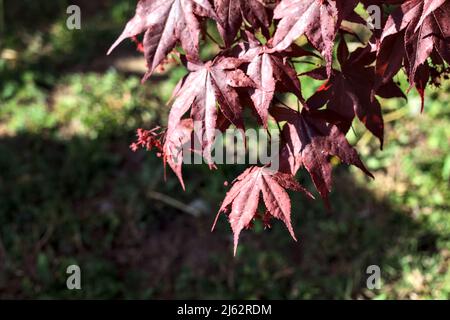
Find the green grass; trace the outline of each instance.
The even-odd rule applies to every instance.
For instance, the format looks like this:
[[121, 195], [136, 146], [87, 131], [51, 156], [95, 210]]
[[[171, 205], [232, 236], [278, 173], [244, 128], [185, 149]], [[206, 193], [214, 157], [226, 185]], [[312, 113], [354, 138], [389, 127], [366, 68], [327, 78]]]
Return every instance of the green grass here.
[[[356, 170], [337, 164], [330, 213], [320, 201], [310, 201], [298, 194], [292, 194], [294, 223], [299, 242], [294, 243], [281, 223], [275, 221], [270, 231], [257, 224], [253, 230], [243, 233], [236, 258], [232, 257], [231, 231], [225, 218], [221, 218], [214, 233], [209, 232], [215, 213], [226, 191], [223, 181], [232, 181], [243, 168], [236, 166], [222, 166], [213, 173], [203, 166], [189, 166], [185, 171], [187, 191], [183, 192], [170, 171], [166, 182], [161, 161], [154, 154], [143, 152], [132, 153], [128, 147], [138, 126], [148, 128], [166, 121], [170, 92], [183, 73], [182, 68], [175, 68], [142, 86], [138, 75], [121, 73], [113, 67], [97, 70], [95, 66], [131, 11], [130, 0], [85, 18], [86, 28], [81, 34], [68, 33], [62, 27], [64, 15], [53, 15], [42, 22], [43, 26], [32, 32], [28, 26], [12, 23], [16, 32], [2, 46], [19, 54], [15, 60], [0, 60], [0, 273], [0, 298], [277, 298], [300, 299], [317, 298], [410, 299], [450, 298], [450, 222], [449, 211], [450, 145], [449, 83], [428, 93], [425, 113], [420, 115], [418, 95], [411, 91], [407, 104], [404, 100], [382, 101], [387, 121], [385, 150], [380, 151], [376, 140], [366, 133], [357, 121], [349, 136], [376, 177], [373, 182]], [[82, 291], [66, 290], [66, 267], [77, 263], [82, 269]], [[374, 264], [381, 267], [382, 289], [372, 291], [366, 288], [367, 267]], [[172, 205], [175, 200], [205, 208], [199, 216], [192, 216]], [[307, 95], [312, 92], [317, 83], [306, 80], [301, 82]], [[312, 190], [310, 179], [302, 173], [298, 178]], [[29, 46], [20, 35], [27, 32], [32, 40]], [[160, 201], [154, 192], [170, 197], [169, 201]], [[132, 45], [125, 46], [124, 52], [133, 52]]]

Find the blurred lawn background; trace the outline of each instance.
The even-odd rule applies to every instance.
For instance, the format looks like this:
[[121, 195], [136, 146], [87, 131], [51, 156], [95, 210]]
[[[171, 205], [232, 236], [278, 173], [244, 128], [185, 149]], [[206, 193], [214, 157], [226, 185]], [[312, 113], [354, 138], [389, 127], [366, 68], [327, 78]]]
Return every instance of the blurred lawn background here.
[[[450, 220], [449, 211], [450, 145], [450, 83], [444, 81], [441, 88], [428, 90], [424, 115], [419, 113], [420, 100], [413, 90], [406, 100], [382, 101], [387, 124], [385, 150], [379, 151], [377, 142], [357, 123], [349, 136], [376, 177], [375, 181], [370, 181], [359, 172], [342, 165], [336, 165], [331, 213], [326, 211], [321, 201], [309, 201], [293, 193], [293, 219], [300, 242], [294, 243], [281, 224], [275, 221], [271, 230], [265, 230], [259, 225], [242, 235], [237, 258], [232, 257], [231, 231], [225, 218], [220, 219], [217, 230], [210, 234], [210, 228], [219, 205], [227, 190], [223, 181], [232, 181], [243, 168], [238, 166], [221, 166], [215, 173], [202, 166], [185, 167], [187, 191], [183, 193], [171, 171], [165, 183], [161, 161], [153, 153], [129, 151], [136, 127], [148, 128], [165, 123], [168, 109], [166, 103], [176, 82], [186, 71], [172, 65], [142, 86], [139, 81], [146, 64], [128, 40], [112, 56], [106, 57], [105, 53], [134, 11], [136, 0], [70, 1], [82, 8], [82, 30], [69, 31], [65, 25], [68, 0], [0, 0], [0, 179], [0, 298], [284, 298], [293, 299], [314, 298], [411, 299], [450, 298]], [[75, 263], [82, 268], [82, 291], [69, 291], [66, 287], [66, 267]], [[381, 290], [369, 290], [366, 286], [366, 267], [379, 264], [382, 275]], [[302, 78], [306, 97], [312, 93], [317, 84]], [[310, 179], [305, 175], [298, 178], [312, 190]], [[406, 89], [404, 78], [398, 79]]]

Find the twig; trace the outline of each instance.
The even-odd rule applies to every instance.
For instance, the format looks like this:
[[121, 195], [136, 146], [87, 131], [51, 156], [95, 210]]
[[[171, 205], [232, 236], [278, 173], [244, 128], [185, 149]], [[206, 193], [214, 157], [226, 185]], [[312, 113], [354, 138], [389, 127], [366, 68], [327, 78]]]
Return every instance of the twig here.
[[308, 64], [312, 65], [317, 66], [317, 63], [311, 62], [312, 61], [300, 60], [296, 60], [292, 59], [290, 60], [294, 63], [301, 63]]
[[292, 110], [292, 108], [278, 98], [276, 97], [274, 97], [275, 100], [282, 105], [287, 108]]
[[214, 39], [208, 31], [205, 32], [205, 33], [207, 37], [211, 40], [218, 46], [220, 47], [218, 48], [222, 48], [221, 44], [215, 39]]
[[149, 191], [147, 194], [148, 197], [157, 201], [159, 201], [169, 206], [194, 216], [199, 216], [201, 213], [201, 211], [180, 201], [169, 196], [155, 191]]
[[35, 247], [37, 251], [40, 251], [50, 239], [54, 231], [54, 226], [53, 224], [49, 224], [49, 226], [46, 230], [42, 237], [37, 241]]

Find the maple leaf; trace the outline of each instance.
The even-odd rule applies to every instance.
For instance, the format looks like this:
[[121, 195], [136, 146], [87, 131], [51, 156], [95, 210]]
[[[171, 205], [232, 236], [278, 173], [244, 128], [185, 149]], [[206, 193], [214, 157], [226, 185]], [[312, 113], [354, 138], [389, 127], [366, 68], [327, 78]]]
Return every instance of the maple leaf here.
[[281, 19], [274, 34], [273, 41], [274, 48], [279, 51], [282, 51], [289, 47], [296, 39], [305, 34], [308, 39], [317, 50], [319, 50], [324, 57], [327, 65], [327, 71], [330, 75], [332, 64], [332, 53], [335, 38], [343, 20], [348, 17], [352, 16], [358, 1], [354, 0], [282, 0], [278, 6], [274, 9], [274, 19]]
[[280, 171], [295, 175], [302, 165], [307, 169], [317, 189], [328, 205], [328, 193], [331, 191], [332, 179], [331, 173], [332, 167], [329, 161], [329, 156], [338, 156], [345, 164], [354, 165], [360, 169], [369, 176], [373, 178], [372, 174], [369, 172], [360, 159], [356, 151], [349, 143], [344, 135], [337, 126], [328, 124], [325, 120], [320, 117], [320, 112], [312, 113], [303, 108], [302, 113], [286, 107], [275, 106], [271, 111], [271, 115], [278, 121], [286, 121], [282, 131], [282, 142], [280, 156]]
[[[382, 34], [380, 42], [379, 57], [381, 58], [377, 62], [377, 69], [378, 83], [383, 83], [397, 73], [401, 66], [401, 61], [403, 60], [411, 86], [416, 86], [422, 98], [422, 111], [424, 106], [424, 92], [429, 76], [429, 68], [426, 60], [436, 51], [442, 60], [450, 64], [450, 2], [443, 0], [411, 0], [405, 2], [389, 16]], [[394, 48], [398, 51], [389, 55], [388, 52], [392, 52]], [[401, 42], [404, 42], [404, 48], [400, 48]]]
[[430, 15], [429, 22], [433, 31], [433, 40], [435, 49], [443, 60], [450, 64], [450, 2], [447, 2], [437, 9]]
[[234, 255], [236, 255], [237, 246], [240, 234], [243, 229], [249, 227], [253, 219], [257, 216], [257, 212], [261, 193], [262, 193], [263, 201], [267, 209], [267, 213], [274, 217], [283, 221], [292, 237], [296, 242], [296, 237], [293, 230], [291, 222], [291, 204], [289, 196], [285, 189], [290, 189], [296, 191], [300, 191], [312, 198], [314, 197], [305, 189], [290, 175], [272, 171], [264, 167], [250, 167], [235, 180], [232, 187], [227, 194], [216, 217], [212, 230], [213, 230], [221, 213], [228, 213], [228, 217], [234, 236]]
[[184, 154], [183, 151], [191, 148], [192, 142], [193, 123], [192, 119], [183, 119], [169, 132], [166, 133], [163, 148], [163, 157], [164, 165], [165, 167], [167, 162], [171, 168], [174, 172], [178, 178], [182, 186], [183, 190], [185, 190], [184, 182], [182, 176], [182, 166]]
[[209, 157], [215, 137], [215, 131], [217, 127], [217, 106], [219, 106], [221, 111], [226, 118], [239, 129], [243, 129], [242, 108], [239, 101], [239, 97], [235, 88], [240, 87], [250, 87], [255, 85], [251, 79], [241, 70], [237, 69], [244, 61], [237, 58], [231, 58], [220, 56], [204, 64], [188, 62], [188, 68], [191, 72], [182, 81], [176, 90], [175, 96], [175, 100], [170, 111], [168, 123], [168, 135], [171, 135], [173, 130], [175, 130], [186, 112], [191, 108], [191, 118], [196, 122], [201, 123], [201, 128], [196, 128], [195, 134], [199, 136], [206, 159], [211, 163]]
[[216, 15], [211, 5], [208, 0], [140, 0], [137, 5], [136, 14], [127, 24], [123, 32], [108, 51], [108, 54], [125, 39], [136, 36], [145, 32], [143, 43], [145, 57], [147, 61], [148, 71], [144, 77], [143, 81], [147, 79], [175, 46], [179, 40], [187, 56], [193, 60], [197, 60], [198, 56], [199, 47], [198, 43], [201, 30], [198, 16], [209, 17], [217, 19]]
[[263, 46], [251, 33], [246, 32], [245, 38], [248, 42], [247, 45], [241, 44], [242, 51], [239, 55], [240, 58], [249, 62], [246, 72], [249, 77], [257, 86], [256, 88], [250, 88], [249, 93], [255, 109], [263, 125], [267, 128], [268, 112], [276, 91], [285, 92], [290, 92], [296, 95], [300, 101], [304, 101], [301, 92], [301, 84], [294, 67], [286, 57], [299, 57], [313, 54], [294, 45], [293, 45], [282, 55], [278, 52], [272, 50], [270, 42]]
[[377, 90], [381, 86], [392, 80], [394, 76], [398, 73], [402, 66], [405, 53], [404, 40], [404, 31], [403, 31], [396, 35], [386, 37], [380, 46], [377, 52], [376, 64], [375, 73], [375, 79], [374, 90]]
[[[312, 109], [318, 109], [327, 103], [327, 110], [332, 110], [342, 118], [336, 123], [345, 134], [349, 129], [355, 116], [365, 125], [367, 129], [379, 139], [381, 148], [383, 144], [384, 126], [380, 104], [373, 94], [375, 73], [375, 68], [369, 65], [373, 63], [375, 55], [370, 46], [359, 48], [350, 54], [343, 38], [338, 48], [338, 59], [341, 67], [340, 71], [333, 69], [330, 79], [321, 87], [317, 90], [315, 94], [307, 101], [307, 105]], [[383, 97], [404, 97], [404, 95], [392, 79], [377, 90], [377, 94]], [[318, 68], [306, 74], [317, 79], [325, 80], [326, 76], [324, 68]]]
[[267, 30], [269, 26], [269, 18], [266, 7], [262, 1], [258, 0], [214, 0], [215, 7], [219, 21], [218, 29], [224, 41], [226, 47], [230, 47], [232, 44], [244, 20], [248, 21], [251, 24], [252, 28], [256, 28], [261, 27]]

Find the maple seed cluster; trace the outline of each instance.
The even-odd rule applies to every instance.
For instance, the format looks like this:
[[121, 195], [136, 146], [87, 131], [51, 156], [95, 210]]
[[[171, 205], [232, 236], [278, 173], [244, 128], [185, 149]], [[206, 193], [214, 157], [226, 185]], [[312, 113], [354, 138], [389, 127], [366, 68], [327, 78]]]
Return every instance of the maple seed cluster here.
[[[189, 72], [178, 84], [173, 94], [167, 129], [161, 134], [156, 131], [138, 131], [138, 140], [131, 149], [156, 147], [176, 174], [184, 188], [182, 176], [182, 146], [196, 139], [200, 139], [207, 163], [214, 167], [212, 159], [207, 156], [215, 140], [216, 129], [223, 131], [231, 126], [245, 130], [244, 109], [250, 109], [260, 125], [267, 129], [269, 117], [277, 123], [281, 132], [280, 167], [276, 173], [265, 167], [253, 166], [237, 177], [218, 211], [227, 215], [233, 231], [235, 252], [241, 231], [259, 217], [268, 225], [270, 217], [283, 220], [294, 240], [295, 236], [291, 223], [291, 203], [286, 190], [298, 191], [312, 197], [294, 178], [299, 169], [305, 167], [320, 195], [327, 203], [332, 184], [330, 157], [335, 156], [347, 164], [355, 166], [372, 177], [345, 136], [354, 120], [360, 121], [383, 144], [384, 127], [382, 112], [377, 96], [385, 98], [407, 97], [392, 79], [401, 69], [406, 73], [411, 88], [415, 87], [421, 95], [423, 109], [425, 88], [430, 82], [437, 83], [450, 61], [450, 1], [442, 0], [270, 0], [142, 0], [138, 2], [135, 16], [130, 20], [110, 51], [126, 38], [136, 39], [143, 33], [142, 44], [137, 48], [144, 53], [148, 68], [144, 81], [165, 62], [170, 52], [178, 49], [180, 61]], [[363, 43], [355, 30], [366, 27], [366, 21], [354, 11], [360, 3], [364, 6], [379, 5], [383, 10], [382, 29], [373, 31], [369, 41]], [[207, 32], [207, 19], [215, 21], [223, 42], [217, 55], [206, 63], [200, 59], [200, 46], [214, 38]], [[309, 99], [303, 98], [300, 77], [311, 77], [324, 83]], [[301, 59], [316, 60], [315, 68], [299, 75], [294, 66]], [[294, 94], [299, 101], [294, 109], [284, 104], [281, 96], [284, 92]], [[301, 48], [295, 43], [302, 35], [309, 42]], [[360, 44], [353, 51], [349, 51], [348, 41]], [[264, 214], [257, 212], [262, 203], [267, 208]], [[202, 124], [194, 130], [193, 122]]]

